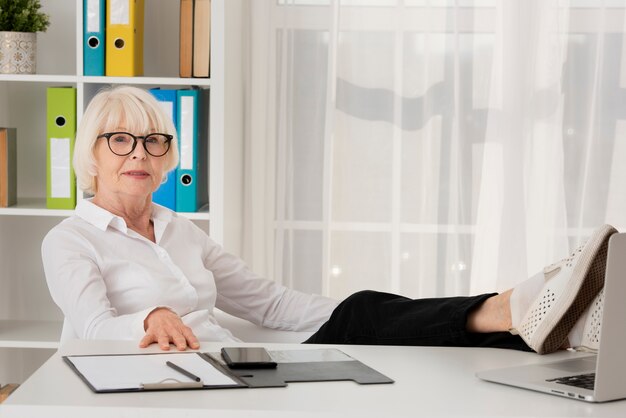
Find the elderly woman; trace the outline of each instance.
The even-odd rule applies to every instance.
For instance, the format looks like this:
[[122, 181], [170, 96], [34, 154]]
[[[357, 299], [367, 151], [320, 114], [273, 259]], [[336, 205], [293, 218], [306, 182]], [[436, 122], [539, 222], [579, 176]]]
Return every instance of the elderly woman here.
[[151, 202], [152, 194], [178, 162], [177, 138], [174, 126], [151, 95], [139, 88], [120, 86], [99, 92], [86, 109], [76, 136], [74, 166], [80, 188], [94, 196], [80, 201], [73, 215], [56, 226], [47, 234], [42, 245], [43, 264], [51, 295], [66, 316], [61, 341], [71, 338], [137, 340], [142, 348], [156, 342], [165, 351], [172, 344], [179, 350], [200, 348], [199, 341], [238, 341], [231, 333], [219, 325], [213, 314], [214, 307], [264, 327], [287, 330], [318, 331], [306, 342], [356, 344], [392, 344], [499, 347], [548, 353], [564, 346], [597, 347], [597, 342], [583, 338], [593, 312], [588, 308], [594, 299], [601, 299], [608, 238], [615, 230], [608, 225], [598, 229], [585, 245], [568, 258], [506, 292], [467, 297], [411, 300], [400, 296], [370, 291], [356, 293], [340, 303], [322, 296], [306, 294], [286, 288], [249, 271], [242, 260], [226, 252], [188, 219]]

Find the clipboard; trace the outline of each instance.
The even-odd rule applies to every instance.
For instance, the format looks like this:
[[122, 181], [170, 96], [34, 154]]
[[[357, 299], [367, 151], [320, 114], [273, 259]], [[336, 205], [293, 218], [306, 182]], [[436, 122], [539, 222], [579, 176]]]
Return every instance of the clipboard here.
[[[94, 393], [109, 393], [175, 390], [241, 388], [249, 386], [222, 365], [206, 354], [197, 352], [181, 353], [120, 354], [80, 355], [70, 355], [62, 357], [64, 361], [82, 380]], [[165, 365], [168, 360], [202, 378], [197, 381]]]
[[[198, 352], [134, 354], [92, 355], [70, 355], [61, 357], [94, 393], [111, 393], [153, 391], [285, 387], [291, 382], [353, 381], [359, 384], [391, 384], [393, 380], [337, 349], [328, 349], [308, 349], [268, 351], [278, 365], [275, 369], [230, 369], [224, 362], [219, 353], [202, 353]], [[198, 382], [166, 366], [168, 360], [181, 366], [202, 379]]]

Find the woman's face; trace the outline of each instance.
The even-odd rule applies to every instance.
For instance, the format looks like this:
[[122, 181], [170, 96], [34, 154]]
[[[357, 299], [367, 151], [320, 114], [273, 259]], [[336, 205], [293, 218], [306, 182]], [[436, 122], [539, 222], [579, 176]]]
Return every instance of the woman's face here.
[[[97, 167], [96, 181], [97, 187], [97, 195], [116, 196], [122, 199], [144, 199], [151, 195], [160, 185], [164, 174], [165, 156], [155, 157], [147, 153], [143, 145], [143, 138], [138, 138], [134, 149], [130, 154], [123, 156], [117, 155], [112, 152], [105, 137], [100, 137], [96, 142], [94, 151]], [[129, 132], [136, 136], [143, 136], [150, 132], [130, 132], [124, 125], [99, 133], [114, 132]], [[115, 141], [115, 135], [109, 141]]]

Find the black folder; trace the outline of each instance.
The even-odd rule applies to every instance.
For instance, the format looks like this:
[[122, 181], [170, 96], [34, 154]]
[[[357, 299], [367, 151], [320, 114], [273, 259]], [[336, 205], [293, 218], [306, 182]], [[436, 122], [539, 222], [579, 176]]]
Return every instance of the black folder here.
[[[147, 354], [66, 356], [62, 358], [88, 386], [95, 393], [109, 393], [165, 390], [285, 387], [291, 382], [308, 382], [352, 380], [360, 384], [374, 384], [393, 383], [393, 380], [355, 359], [336, 349], [314, 349], [310, 350], [281, 350], [269, 352], [278, 364], [275, 369], [229, 369], [217, 353], [161, 353]], [[206, 377], [199, 382], [194, 381], [171, 370], [163, 369], [166, 358], [181, 364], [195, 374]], [[115, 367], [121, 368], [119, 380], [115, 380]], [[210, 378], [212, 372], [215, 378]]]
[[[261, 369], [257, 368], [245, 369], [229, 369], [231, 374], [235, 376], [251, 388], [276, 387], [285, 387], [290, 382], [311, 382], [352, 380], [360, 384], [370, 384], [393, 383], [393, 380], [337, 349], [306, 349], [302, 350], [285, 350], [271, 351], [270, 354], [277, 363], [277, 367], [273, 369]], [[223, 366], [227, 367], [220, 355], [216, 353], [209, 353], [212, 359]]]

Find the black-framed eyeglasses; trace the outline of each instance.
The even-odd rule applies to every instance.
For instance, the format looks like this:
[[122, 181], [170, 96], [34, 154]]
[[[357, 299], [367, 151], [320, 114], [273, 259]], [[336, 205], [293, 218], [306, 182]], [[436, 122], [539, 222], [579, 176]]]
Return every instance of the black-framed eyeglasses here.
[[142, 136], [136, 136], [127, 132], [111, 132], [101, 134], [96, 138], [106, 138], [109, 148], [115, 155], [122, 156], [126, 156], [132, 153], [135, 149], [137, 145], [138, 139], [143, 139], [143, 146], [147, 153], [155, 157], [160, 157], [166, 154], [170, 148], [173, 135], [161, 133], [152, 133]]

